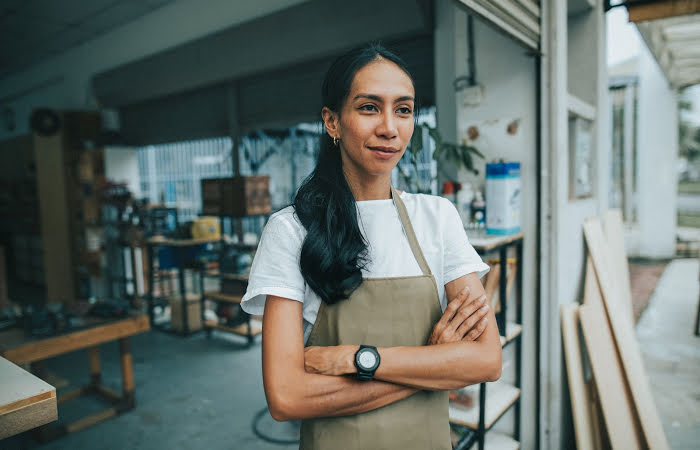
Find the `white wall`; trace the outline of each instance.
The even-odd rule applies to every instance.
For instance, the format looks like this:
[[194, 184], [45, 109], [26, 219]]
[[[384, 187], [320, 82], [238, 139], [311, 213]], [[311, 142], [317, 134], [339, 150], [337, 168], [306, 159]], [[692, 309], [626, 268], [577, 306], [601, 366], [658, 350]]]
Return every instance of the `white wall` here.
[[92, 94], [91, 79], [95, 74], [173, 47], [183, 43], [306, 1], [302, 0], [236, 0], [209, 0], [205, 8], [198, 0], [182, 0], [172, 3], [125, 25], [23, 71], [0, 80], [0, 98], [12, 97], [47, 80], [58, 79], [57, 83], [34, 91], [3, 104], [15, 110], [17, 126], [13, 133], [0, 128], [0, 139], [28, 133], [28, 118], [34, 107], [50, 107], [64, 109], [95, 109], [99, 107]]
[[[525, 236], [523, 262], [523, 321], [524, 325], [522, 355], [521, 448], [533, 448], [535, 444], [536, 394], [537, 375], [535, 371], [536, 340], [535, 319], [536, 304], [535, 291], [538, 264], [536, 242], [537, 209], [536, 134], [537, 127], [536, 102], [536, 68], [534, 59], [526, 54], [526, 50], [478, 19], [474, 18], [474, 38], [477, 81], [485, 87], [483, 101], [480, 105], [465, 107], [453, 89], [453, 79], [467, 74], [466, 13], [447, 0], [436, 1], [435, 59], [436, 75], [437, 124], [445, 140], [460, 141], [463, 137], [460, 133], [465, 121], [483, 124], [485, 130], [489, 121], [498, 120], [493, 129], [502, 129], [504, 135], [507, 123], [514, 119], [520, 119], [516, 146], [500, 146], [495, 136], [480, 142], [488, 162], [496, 158], [521, 161], [523, 191], [522, 206], [522, 229]], [[504, 371], [503, 379], [512, 381], [514, 346], [504, 352], [504, 363], [509, 365]], [[513, 428], [512, 415], [510, 411], [497, 425], [507, 433], [511, 433]], [[469, 176], [465, 178], [483, 186], [485, 173], [483, 160], [477, 165], [481, 172], [478, 177]]]
[[125, 183], [135, 198], [140, 198], [141, 196], [138, 155], [138, 150], [127, 147], [107, 147], [104, 152], [105, 154], [105, 174], [108, 180], [115, 183]]
[[[578, 13], [569, 18], [565, 2], [544, 2], [542, 12], [543, 33], [542, 84], [542, 176], [543, 190], [542, 195], [541, 294], [541, 327], [543, 335], [540, 344], [540, 359], [542, 383], [540, 419], [540, 447], [545, 448], [568, 448], [573, 437], [562, 353], [560, 318], [560, 305], [581, 301], [585, 251], [582, 224], [587, 217], [599, 215], [606, 206], [610, 151], [608, 138], [607, 87], [605, 56], [605, 24], [601, 2], [595, 2], [595, 7]], [[594, 192], [592, 197], [584, 199], [569, 199], [568, 96], [570, 92], [596, 108], [596, 119], [594, 125]]]
[[637, 149], [638, 170], [637, 175], [639, 240], [638, 244], [639, 256], [650, 258], [671, 258], [675, 253], [675, 244], [677, 188], [678, 122], [677, 97], [647, 47], [643, 45], [640, 51], [638, 102]]

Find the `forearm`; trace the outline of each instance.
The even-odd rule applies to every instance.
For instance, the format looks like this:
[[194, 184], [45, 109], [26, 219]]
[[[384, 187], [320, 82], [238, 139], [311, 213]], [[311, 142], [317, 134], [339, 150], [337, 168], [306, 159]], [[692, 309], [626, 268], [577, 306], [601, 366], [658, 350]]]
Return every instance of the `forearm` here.
[[456, 389], [469, 385], [487, 381], [495, 381], [500, 377], [501, 361], [500, 347], [494, 351], [492, 347], [473, 341], [466, 341], [428, 346], [414, 347], [392, 347], [378, 348], [382, 363], [375, 374], [376, 379], [421, 389], [432, 390], [447, 390]]
[[323, 417], [353, 415], [373, 410], [406, 398], [418, 391], [418, 389], [382, 381], [373, 381], [365, 382], [344, 376], [332, 376], [304, 373], [291, 377], [286, 377], [288, 381], [274, 391], [285, 393], [274, 400], [267, 396], [271, 412], [276, 420], [290, 420]]

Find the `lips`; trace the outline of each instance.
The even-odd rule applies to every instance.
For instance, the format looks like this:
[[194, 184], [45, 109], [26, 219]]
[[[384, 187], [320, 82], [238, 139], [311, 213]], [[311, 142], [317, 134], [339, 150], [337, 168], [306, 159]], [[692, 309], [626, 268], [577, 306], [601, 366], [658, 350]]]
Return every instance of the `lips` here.
[[399, 152], [399, 150], [395, 148], [391, 147], [376, 146], [372, 147], [367, 147], [371, 150], [381, 153], [387, 154], [391, 154]]

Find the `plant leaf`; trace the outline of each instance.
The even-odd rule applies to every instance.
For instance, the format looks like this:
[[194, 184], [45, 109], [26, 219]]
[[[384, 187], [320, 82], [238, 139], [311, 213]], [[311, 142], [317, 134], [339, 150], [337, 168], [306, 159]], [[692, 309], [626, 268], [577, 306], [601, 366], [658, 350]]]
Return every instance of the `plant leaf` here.
[[423, 125], [415, 125], [414, 132], [411, 138], [410, 145], [410, 150], [413, 155], [418, 155], [423, 148]]
[[470, 152], [475, 154], [481, 158], [481, 159], [485, 159], [484, 155], [477, 149], [476, 148], [472, 146], [462, 145], [459, 149], [465, 152]]
[[428, 130], [429, 134], [434, 141], [436, 146], [437, 147], [441, 147], [443, 143], [442, 137], [437, 129], [432, 127], [426, 126]]

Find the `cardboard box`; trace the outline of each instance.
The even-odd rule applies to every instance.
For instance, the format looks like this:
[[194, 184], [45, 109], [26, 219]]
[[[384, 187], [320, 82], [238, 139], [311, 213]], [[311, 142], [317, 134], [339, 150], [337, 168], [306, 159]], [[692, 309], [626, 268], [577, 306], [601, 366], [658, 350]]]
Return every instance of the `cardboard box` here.
[[269, 181], [269, 176], [248, 176], [244, 177], [201, 179], [202, 204], [202, 214], [221, 215], [232, 217], [240, 217], [265, 214], [271, 212]]
[[[201, 312], [201, 302], [199, 296], [187, 294], [186, 298], [187, 310], [187, 316], [188, 332], [198, 331], [198, 330], [202, 329]], [[182, 304], [182, 300], [180, 296], [170, 297], [169, 302], [171, 310], [171, 328], [176, 331], [183, 332], [184, 330], [184, 322]]]

